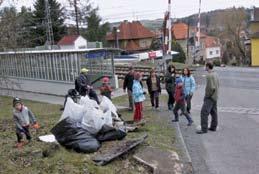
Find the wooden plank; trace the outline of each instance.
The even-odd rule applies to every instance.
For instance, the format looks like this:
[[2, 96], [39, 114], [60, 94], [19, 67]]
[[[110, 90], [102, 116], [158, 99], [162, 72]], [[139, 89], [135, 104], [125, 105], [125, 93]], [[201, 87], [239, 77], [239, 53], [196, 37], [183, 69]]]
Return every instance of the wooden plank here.
[[120, 156], [127, 153], [131, 150], [145, 141], [145, 140], [148, 136], [146, 133], [145, 135], [135, 140], [129, 140], [125, 142], [121, 145], [114, 147], [108, 152], [104, 154], [101, 154], [96, 156], [92, 159], [96, 164], [97, 165], [101, 165], [101, 166], [105, 165], [109, 163]]

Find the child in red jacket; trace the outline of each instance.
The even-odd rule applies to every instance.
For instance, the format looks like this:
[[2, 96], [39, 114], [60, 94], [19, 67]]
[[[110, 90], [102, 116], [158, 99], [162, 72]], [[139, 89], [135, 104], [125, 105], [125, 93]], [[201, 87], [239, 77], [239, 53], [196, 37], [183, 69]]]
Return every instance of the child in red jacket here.
[[108, 77], [104, 77], [102, 80], [102, 84], [103, 84], [100, 89], [100, 94], [104, 96], [105, 96], [111, 100], [112, 88], [109, 83], [110, 79]]
[[182, 79], [180, 77], [176, 79], [176, 85], [174, 97], [175, 97], [175, 105], [173, 110], [175, 117], [175, 119], [171, 121], [176, 122], [180, 121], [179, 120], [179, 118], [178, 111], [181, 110], [182, 112], [184, 116], [185, 114], [185, 116], [188, 121], [188, 126], [191, 126], [193, 122], [193, 121], [188, 112], [187, 113], [186, 104], [184, 92]]

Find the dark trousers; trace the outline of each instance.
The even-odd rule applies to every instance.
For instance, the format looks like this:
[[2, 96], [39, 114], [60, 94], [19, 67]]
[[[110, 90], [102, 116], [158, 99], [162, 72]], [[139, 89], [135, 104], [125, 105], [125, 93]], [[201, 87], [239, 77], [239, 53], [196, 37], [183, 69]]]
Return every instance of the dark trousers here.
[[159, 92], [157, 91], [152, 91], [150, 94], [151, 103], [152, 107], [158, 108], [159, 106]]
[[201, 111], [201, 127], [202, 131], [207, 132], [208, 128], [208, 119], [209, 113], [211, 116], [211, 124], [210, 128], [214, 130], [216, 130], [218, 123], [217, 106], [217, 102], [209, 98], [205, 98], [204, 101]]
[[17, 128], [16, 129], [17, 141], [20, 143], [23, 138], [23, 132], [25, 134], [26, 138], [26, 139], [30, 141], [31, 139], [31, 135], [29, 131], [29, 126], [25, 126], [27, 127], [23, 127], [23, 129], [21, 130]]
[[173, 111], [175, 116], [175, 120], [177, 121], [179, 120], [179, 116], [178, 111], [181, 110], [181, 111], [188, 121], [188, 122], [192, 122], [192, 119], [186, 109], [186, 107], [185, 103], [177, 103], [176, 101]]
[[167, 91], [168, 95], [168, 108], [169, 110], [173, 109], [174, 104], [175, 100], [174, 97], [174, 93], [170, 91]]
[[185, 98], [187, 105], [187, 112], [190, 113], [191, 109], [191, 105], [192, 95], [187, 95]]
[[129, 103], [129, 109], [132, 110], [134, 109], [133, 102], [133, 95], [131, 90], [127, 90]]

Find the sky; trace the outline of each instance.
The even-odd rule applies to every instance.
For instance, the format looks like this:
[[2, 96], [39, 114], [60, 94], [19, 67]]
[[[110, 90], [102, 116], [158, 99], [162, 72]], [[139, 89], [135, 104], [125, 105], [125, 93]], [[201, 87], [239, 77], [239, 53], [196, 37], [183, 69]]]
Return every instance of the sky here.
[[[126, 20], [133, 21], [131, 20], [152, 19], [163, 18], [164, 14], [167, 9], [167, 4], [168, 0], [91, 0], [94, 6], [98, 6], [100, 15], [104, 21], [115, 22]], [[241, 7], [241, 6], [249, 8], [255, 6], [259, 7], [259, 0], [202, 0], [201, 12], [205, 12], [218, 9], [223, 9], [235, 6], [236, 7]], [[178, 18], [188, 16], [194, 14], [198, 12], [198, 6], [199, 0], [172, 0], [172, 18]], [[22, 6], [32, 7], [32, 5], [35, 0], [6, 0], [2, 6], [9, 6], [13, 3], [18, 9]], [[65, 6], [69, 6], [67, 2], [69, 0], [56, 0], [61, 3]], [[80, 0], [82, 3], [86, 0]]]

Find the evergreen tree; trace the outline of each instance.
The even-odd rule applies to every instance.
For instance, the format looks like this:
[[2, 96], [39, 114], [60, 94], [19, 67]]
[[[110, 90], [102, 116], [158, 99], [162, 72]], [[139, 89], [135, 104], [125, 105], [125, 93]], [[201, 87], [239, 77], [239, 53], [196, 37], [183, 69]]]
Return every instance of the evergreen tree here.
[[107, 32], [110, 30], [110, 26], [107, 22], [103, 24], [101, 24], [101, 18], [97, 13], [98, 9], [93, 9], [89, 12], [88, 16], [85, 17], [85, 20], [87, 24], [87, 28], [85, 33], [82, 34], [87, 38], [87, 40], [91, 42], [98, 41], [105, 41], [105, 37]]
[[186, 56], [180, 44], [175, 41], [172, 41], [172, 49], [180, 54], [174, 55], [173, 56], [173, 62], [185, 63], [186, 57]]
[[[37, 45], [41, 45], [45, 44], [46, 40], [46, 33], [47, 27], [46, 23], [45, 6], [45, 0], [37, 0], [34, 5], [35, 12], [34, 10], [33, 15], [33, 20], [35, 24], [35, 29], [33, 33], [35, 39], [34, 44]], [[60, 3], [59, 3], [55, 0], [49, 0], [50, 13], [52, 24], [54, 38], [54, 42], [58, 41], [62, 38], [65, 33], [64, 17], [63, 10]]]

